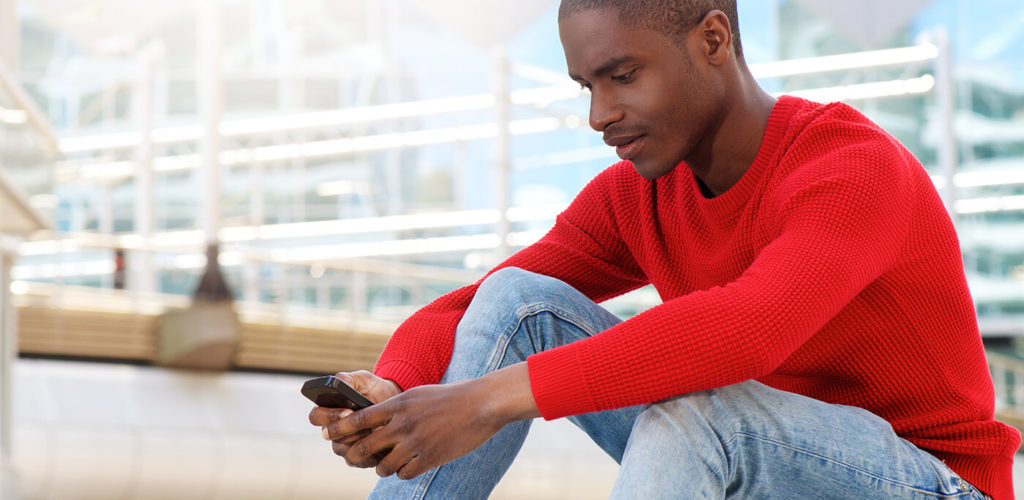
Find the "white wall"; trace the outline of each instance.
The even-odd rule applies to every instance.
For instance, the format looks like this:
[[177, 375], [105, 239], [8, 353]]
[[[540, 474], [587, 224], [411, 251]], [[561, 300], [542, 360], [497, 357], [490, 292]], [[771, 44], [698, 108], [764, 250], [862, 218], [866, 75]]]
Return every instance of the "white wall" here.
[[[350, 470], [306, 420], [311, 405], [297, 391], [305, 377], [270, 374], [236, 373], [211, 374], [122, 365], [21, 359], [15, 365], [14, 461], [22, 499], [177, 499], [184, 498], [235, 499], [364, 498], [377, 478], [371, 470]], [[536, 422], [524, 450], [493, 498], [607, 498], [618, 467], [569, 422]]]

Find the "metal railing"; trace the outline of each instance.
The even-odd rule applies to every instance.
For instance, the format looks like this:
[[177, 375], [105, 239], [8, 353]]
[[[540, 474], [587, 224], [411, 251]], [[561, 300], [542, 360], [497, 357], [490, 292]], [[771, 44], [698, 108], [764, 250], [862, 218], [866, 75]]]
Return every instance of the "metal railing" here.
[[987, 352], [990, 372], [992, 376], [995, 393], [997, 419], [1020, 428], [1024, 427], [1024, 359], [1017, 358], [1009, 355], [992, 352]]

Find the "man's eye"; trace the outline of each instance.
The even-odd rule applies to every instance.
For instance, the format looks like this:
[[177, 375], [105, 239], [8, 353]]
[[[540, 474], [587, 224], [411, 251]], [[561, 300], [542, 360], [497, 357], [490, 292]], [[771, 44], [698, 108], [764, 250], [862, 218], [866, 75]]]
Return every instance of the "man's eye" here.
[[636, 69], [620, 75], [614, 75], [610, 78], [614, 81], [622, 83], [628, 82], [632, 80], [636, 73]]
[[588, 83], [580, 83], [581, 91], [585, 93], [589, 93], [591, 89], [591, 85]]

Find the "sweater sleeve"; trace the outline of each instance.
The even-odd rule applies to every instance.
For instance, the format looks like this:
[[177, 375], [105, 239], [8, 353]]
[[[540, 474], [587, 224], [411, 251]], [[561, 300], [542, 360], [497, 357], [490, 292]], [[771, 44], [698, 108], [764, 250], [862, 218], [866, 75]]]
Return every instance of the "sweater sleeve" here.
[[[556, 217], [555, 225], [542, 239], [518, 252], [489, 272], [486, 276], [503, 267], [515, 267], [562, 280], [598, 302], [640, 287], [647, 283], [643, 273], [627, 251], [618, 231], [614, 208], [609, 193], [616, 188], [615, 178], [623, 174], [622, 165], [616, 165], [599, 174], [584, 188], [565, 211]], [[454, 344], [455, 329], [485, 277], [475, 284], [463, 287], [440, 297], [412, 315], [395, 331], [377, 362], [374, 372], [379, 376], [394, 380], [404, 390], [419, 385], [437, 383], [448, 366]]]
[[722, 286], [687, 294], [653, 308], [591, 338], [531, 356], [528, 360], [532, 390], [542, 415], [548, 419], [657, 401], [671, 396], [733, 384], [769, 374], [897, 260], [906, 239], [914, 188], [903, 153], [882, 140], [871, 144], [835, 150], [805, 166], [821, 174], [787, 191], [783, 199], [769, 200], [777, 207], [778, 227], [776, 235], [738, 279]]

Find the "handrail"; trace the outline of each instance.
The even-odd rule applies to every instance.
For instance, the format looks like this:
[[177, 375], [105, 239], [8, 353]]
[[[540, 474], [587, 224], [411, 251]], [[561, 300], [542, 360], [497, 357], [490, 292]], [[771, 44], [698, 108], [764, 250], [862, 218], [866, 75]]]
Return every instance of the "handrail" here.
[[1024, 360], [1011, 356], [994, 352], [988, 352], [987, 355], [995, 392], [997, 408], [1007, 408], [1024, 415]]
[[0, 61], [0, 86], [20, 109], [26, 113], [29, 122], [41, 136], [51, 159], [57, 156], [60, 151], [56, 134], [43, 114], [34, 101], [10, 72], [1, 59]]
[[[116, 314], [126, 314], [159, 315], [171, 309], [187, 308], [190, 298], [180, 295], [108, 289], [80, 286], [22, 282], [23, 289], [18, 289], [13, 298], [17, 307], [53, 307]], [[353, 327], [362, 332], [389, 335], [397, 326], [397, 321], [377, 320], [362, 314], [357, 316], [347, 310], [300, 307], [289, 305], [276, 305], [247, 301], [235, 301], [235, 307], [241, 320], [257, 323], [270, 323], [295, 327], [324, 328]]]
[[51, 227], [46, 218], [33, 208], [21, 191], [17, 189], [6, 173], [0, 168], [0, 207], [13, 207], [14, 214], [4, 214], [5, 221], [0, 222], [0, 233], [7, 232], [16, 232], [30, 234], [35, 231], [46, 229]]

